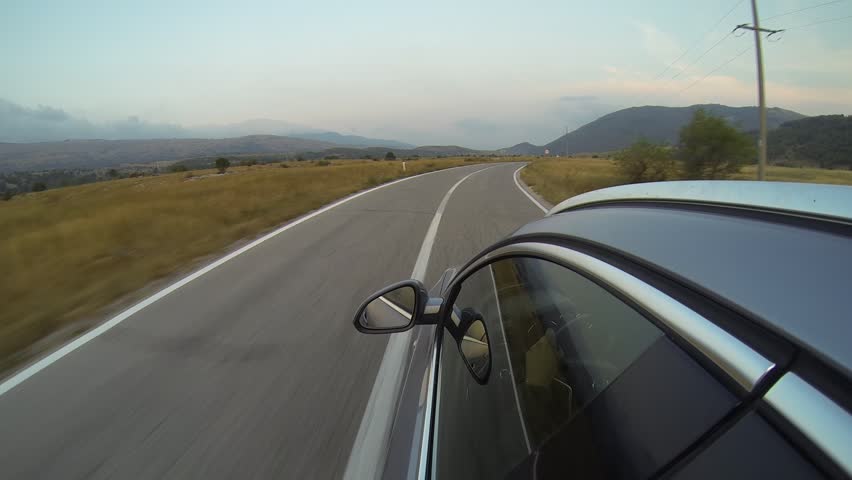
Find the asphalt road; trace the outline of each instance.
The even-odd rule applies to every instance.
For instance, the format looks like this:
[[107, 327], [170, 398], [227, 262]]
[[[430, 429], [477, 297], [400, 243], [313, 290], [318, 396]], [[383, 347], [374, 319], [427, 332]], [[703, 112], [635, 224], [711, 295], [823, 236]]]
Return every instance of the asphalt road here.
[[450, 198], [440, 224], [424, 280], [430, 288], [446, 267], [460, 264], [526, 222], [542, 216], [542, 211], [519, 191], [511, 176], [520, 163], [463, 167], [422, 176], [373, 191], [301, 223], [199, 277], [137, 313], [0, 396], [0, 478], [341, 478], [388, 340], [386, 336], [359, 335], [350, 324], [353, 312], [364, 297], [386, 284], [409, 277], [437, 206], [452, 185], [473, 171], [484, 170], [461, 183]]

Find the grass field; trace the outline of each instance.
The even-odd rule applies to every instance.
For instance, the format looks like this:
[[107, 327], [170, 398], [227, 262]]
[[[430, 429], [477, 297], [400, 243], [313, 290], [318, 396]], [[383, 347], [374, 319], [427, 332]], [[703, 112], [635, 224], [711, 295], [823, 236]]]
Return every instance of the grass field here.
[[[597, 189], [622, 184], [626, 182], [619, 174], [613, 161], [602, 158], [556, 158], [536, 159], [520, 172], [523, 181], [550, 203], [555, 204], [569, 197]], [[767, 170], [767, 180], [777, 181], [852, 185], [852, 171], [844, 170], [830, 170], [814, 168], [802, 168], [769, 166]], [[731, 178], [739, 180], [756, 180], [756, 167], [750, 165]]]
[[291, 162], [286, 169], [278, 164], [231, 168], [226, 175], [216, 175], [214, 170], [118, 180], [17, 196], [0, 204], [0, 270], [4, 278], [0, 294], [0, 372], [92, 325], [110, 304], [134, 299], [133, 294], [150, 283], [195, 266], [202, 258], [220, 252], [238, 240], [254, 236], [348, 194], [404, 176], [473, 163], [470, 158], [421, 159], [406, 162], [407, 171], [403, 173], [401, 162], [337, 160], [327, 167], [311, 162]]

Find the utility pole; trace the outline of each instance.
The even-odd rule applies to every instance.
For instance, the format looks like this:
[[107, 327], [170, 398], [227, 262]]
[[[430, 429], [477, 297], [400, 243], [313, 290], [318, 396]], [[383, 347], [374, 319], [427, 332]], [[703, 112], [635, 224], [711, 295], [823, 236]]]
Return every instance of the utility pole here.
[[765, 180], [767, 139], [765, 90], [763, 62], [761, 40], [761, 33], [769, 33], [769, 35], [781, 32], [783, 30], [772, 30], [760, 28], [756, 0], [751, 0], [752, 11], [753, 15], [753, 27], [746, 24], [739, 25], [733, 30], [743, 29], [752, 30], [754, 33], [756, 52], [758, 85], [759, 107], [759, 121], [760, 127], [758, 146], [759, 163], [758, 164], [758, 180]]

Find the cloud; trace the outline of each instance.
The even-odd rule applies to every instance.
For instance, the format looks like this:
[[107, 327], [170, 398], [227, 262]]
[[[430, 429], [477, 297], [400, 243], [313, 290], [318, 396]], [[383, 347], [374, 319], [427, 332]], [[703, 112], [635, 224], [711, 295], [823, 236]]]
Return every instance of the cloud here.
[[663, 63], [667, 64], [674, 58], [679, 55], [682, 49], [677, 41], [671, 36], [660, 30], [654, 25], [642, 22], [633, 22], [634, 27], [639, 30], [642, 40], [642, 44], [646, 51], [654, 58]]
[[584, 102], [597, 101], [599, 97], [591, 95], [567, 95], [559, 98], [560, 101], [567, 102]]
[[40, 105], [34, 108], [28, 108], [0, 98], [0, 142], [32, 142], [55, 141], [70, 139], [124, 139], [169, 138], [190, 136], [190, 132], [177, 125], [149, 123], [135, 116], [131, 116], [124, 120], [100, 124], [94, 124], [83, 118], [76, 117], [61, 109]]

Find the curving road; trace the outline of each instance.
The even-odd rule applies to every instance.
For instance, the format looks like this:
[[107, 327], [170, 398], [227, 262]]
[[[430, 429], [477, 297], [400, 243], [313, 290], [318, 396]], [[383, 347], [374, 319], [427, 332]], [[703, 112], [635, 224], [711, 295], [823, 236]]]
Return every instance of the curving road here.
[[64, 356], [54, 355], [24, 376], [0, 384], [0, 475], [4, 478], [338, 478], [343, 476], [389, 337], [359, 335], [350, 324], [353, 311], [365, 296], [386, 284], [409, 277], [439, 205], [452, 186], [471, 173], [449, 196], [431, 248], [424, 282], [430, 288], [446, 267], [463, 263], [478, 251], [544, 213], [517, 188], [512, 175], [522, 164], [472, 165], [416, 177], [375, 189], [307, 219], [238, 254], [118, 322], [109, 321], [103, 332]]

